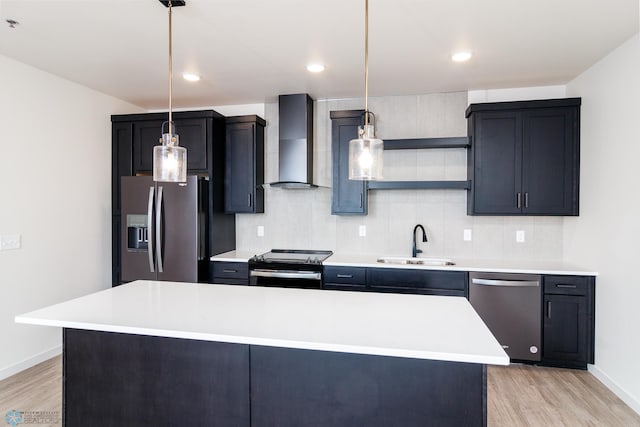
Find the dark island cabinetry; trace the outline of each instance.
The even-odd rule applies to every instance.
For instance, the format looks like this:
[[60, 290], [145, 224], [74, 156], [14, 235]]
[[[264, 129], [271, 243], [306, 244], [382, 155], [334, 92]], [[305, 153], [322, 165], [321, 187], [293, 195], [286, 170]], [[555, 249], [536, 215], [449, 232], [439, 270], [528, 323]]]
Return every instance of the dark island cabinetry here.
[[264, 129], [266, 122], [257, 115], [229, 117], [226, 120], [226, 156], [225, 179], [225, 211], [229, 213], [264, 213]]
[[469, 215], [578, 215], [579, 175], [579, 158], [580, 98], [476, 104], [470, 105], [466, 113], [468, 120], [468, 132], [472, 142], [468, 155], [468, 174], [472, 182], [468, 197], [467, 209]]
[[543, 331], [543, 347], [542, 362], [546, 365], [586, 369], [588, 363], [594, 363], [595, 296], [595, 278], [584, 276], [544, 276]]
[[332, 215], [367, 215], [367, 181], [349, 180], [349, 168], [348, 164], [349, 156], [349, 141], [358, 137], [358, 126], [362, 125], [364, 110], [348, 110], [344, 111], [330, 111], [332, 131], [332, 137], [331, 141], [333, 170], [332, 177]]
[[[208, 252], [205, 257], [235, 249], [235, 216], [226, 214], [224, 208], [225, 140], [225, 117], [212, 110], [177, 112], [173, 114], [180, 145], [187, 148], [187, 157], [188, 173], [208, 178]], [[151, 113], [145, 114], [111, 115], [112, 127], [112, 285], [121, 284], [120, 258], [121, 238], [121, 185], [120, 178], [124, 176], [152, 175], [152, 157], [153, 147], [159, 144], [162, 131], [162, 123], [168, 119], [168, 113]]]

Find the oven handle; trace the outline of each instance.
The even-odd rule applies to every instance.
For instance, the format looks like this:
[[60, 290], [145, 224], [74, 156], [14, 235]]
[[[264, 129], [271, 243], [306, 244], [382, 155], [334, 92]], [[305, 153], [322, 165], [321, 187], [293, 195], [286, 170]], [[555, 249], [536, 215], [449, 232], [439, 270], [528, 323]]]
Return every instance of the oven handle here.
[[258, 269], [254, 270], [250, 270], [250, 276], [253, 277], [281, 278], [292, 279], [320, 280], [321, 280], [321, 273], [317, 272], [292, 272], [288, 271], [268, 270], [263, 270]]

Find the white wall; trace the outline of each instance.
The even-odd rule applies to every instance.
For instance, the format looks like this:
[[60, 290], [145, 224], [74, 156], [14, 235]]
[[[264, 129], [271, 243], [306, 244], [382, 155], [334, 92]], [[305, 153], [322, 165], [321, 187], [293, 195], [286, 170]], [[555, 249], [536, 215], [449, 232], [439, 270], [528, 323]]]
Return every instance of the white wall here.
[[[365, 216], [331, 216], [331, 188], [320, 188], [313, 190], [288, 190], [268, 187], [265, 191], [265, 214], [236, 215], [237, 249], [257, 253], [278, 247], [328, 249], [345, 253], [407, 256], [411, 254], [412, 231], [415, 224], [422, 223], [427, 230], [430, 241], [422, 246], [425, 256], [445, 256], [457, 259], [521, 259], [556, 260], [562, 256], [562, 217], [472, 217], [466, 215], [466, 190], [383, 190], [369, 191], [369, 214]], [[467, 135], [465, 112], [468, 103], [467, 92], [370, 98], [370, 109], [377, 114], [377, 135], [382, 138], [453, 137]], [[431, 149], [426, 150], [396, 150], [385, 152], [385, 180], [466, 180], [466, 149]], [[331, 187], [331, 132], [330, 111], [363, 108], [364, 102], [360, 99], [316, 101], [315, 105], [314, 182], [322, 186]], [[266, 132], [266, 182], [278, 181], [278, 103], [270, 103], [265, 106]], [[506, 91], [501, 95], [516, 98], [524, 96], [558, 97], [563, 88], [550, 90], [535, 89]], [[526, 243], [515, 243], [515, 230], [525, 230]], [[463, 242], [463, 229], [473, 230], [473, 242]], [[367, 226], [367, 237], [358, 237], [359, 224]], [[264, 225], [264, 237], [257, 237], [256, 228]], [[484, 93], [484, 100], [493, 100], [494, 93]]]
[[59, 350], [61, 335], [59, 329], [14, 324], [15, 315], [109, 287], [111, 262], [110, 189], [111, 135], [110, 114], [141, 111], [139, 108], [54, 76], [0, 55], [0, 209], [0, 235], [17, 234], [22, 235], [22, 249], [0, 252], [0, 336], [3, 340], [0, 355], [0, 380]]
[[640, 413], [640, 311], [637, 306], [640, 301], [640, 276], [638, 272], [640, 249], [640, 194], [637, 186], [640, 181], [640, 137], [637, 125], [640, 115], [640, 37], [636, 35], [568, 84], [568, 96], [582, 96], [581, 121], [581, 211], [579, 217], [564, 219], [564, 256], [567, 260], [599, 270], [596, 288], [596, 356], [594, 373]]

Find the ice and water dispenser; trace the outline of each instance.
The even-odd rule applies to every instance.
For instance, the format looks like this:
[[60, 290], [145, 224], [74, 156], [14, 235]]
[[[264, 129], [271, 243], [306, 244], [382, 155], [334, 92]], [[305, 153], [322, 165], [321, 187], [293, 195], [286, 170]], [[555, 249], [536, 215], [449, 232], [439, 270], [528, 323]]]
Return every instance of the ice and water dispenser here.
[[126, 216], [127, 236], [127, 248], [131, 251], [146, 251], [148, 248], [149, 229], [147, 224], [148, 220], [148, 215], [129, 214]]

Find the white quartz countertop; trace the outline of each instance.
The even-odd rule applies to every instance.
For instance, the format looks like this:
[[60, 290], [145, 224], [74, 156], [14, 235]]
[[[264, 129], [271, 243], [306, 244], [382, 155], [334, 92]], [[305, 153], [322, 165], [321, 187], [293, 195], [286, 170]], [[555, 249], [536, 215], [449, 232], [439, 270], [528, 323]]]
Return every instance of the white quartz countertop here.
[[[484, 272], [517, 273], [536, 274], [598, 276], [597, 272], [586, 268], [558, 261], [544, 261], [522, 260], [513, 261], [485, 259], [481, 260], [451, 258], [455, 265], [448, 266], [393, 264], [377, 262], [378, 257], [373, 255], [355, 255], [335, 253], [322, 263], [326, 266], [341, 266], [416, 269]], [[231, 251], [226, 253], [211, 257], [211, 261], [245, 262], [256, 253]], [[440, 259], [449, 257], [436, 257]]]
[[136, 281], [21, 315], [15, 317], [16, 323], [223, 342], [377, 355], [486, 364], [507, 365], [510, 359], [467, 300], [461, 297], [391, 294], [204, 284], [146, 281]]

